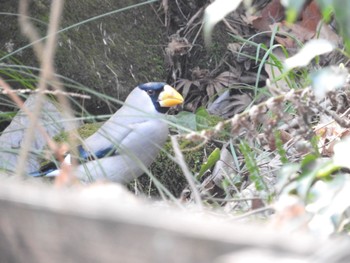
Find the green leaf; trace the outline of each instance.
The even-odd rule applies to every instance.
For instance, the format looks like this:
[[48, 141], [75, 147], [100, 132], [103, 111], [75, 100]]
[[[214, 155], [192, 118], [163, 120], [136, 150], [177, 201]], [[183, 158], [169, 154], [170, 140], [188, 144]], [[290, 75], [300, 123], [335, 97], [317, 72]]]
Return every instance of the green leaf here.
[[257, 164], [255, 159], [254, 154], [249, 146], [246, 142], [242, 141], [241, 142], [239, 146], [240, 150], [243, 154], [247, 169], [248, 169], [249, 173], [249, 177], [254, 184], [257, 190], [267, 190], [267, 187], [261, 175], [260, 176], [259, 168]]
[[7, 112], [0, 111], [0, 120], [2, 121], [6, 121], [14, 119], [12, 118], [16, 116], [17, 112], [13, 111], [5, 111]]
[[207, 110], [203, 107], [199, 107], [197, 110], [195, 115], [196, 115], [197, 130], [198, 130], [208, 129], [213, 127], [219, 122], [223, 120], [219, 117], [218, 116], [209, 114]]
[[201, 107], [197, 109], [196, 113], [197, 129], [199, 130], [204, 129], [209, 127], [209, 118], [210, 116], [206, 109], [203, 107]]
[[301, 167], [304, 168], [308, 165], [312, 163], [313, 161], [317, 160], [317, 156], [313, 154], [309, 154], [305, 156], [301, 162]]
[[220, 158], [220, 149], [218, 148], [216, 148], [209, 156], [207, 160], [207, 161], [202, 164], [198, 175], [198, 179], [200, 179], [206, 171], [212, 168]]
[[305, 1], [306, 0], [281, 0], [281, 4], [286, 8], [286, 17], [287, 21], [291, 23], [295, 21], [297, 18], [304, 5]]
[[193, 131], [197, 131], [197, 122], [195, 113], [183, 111], [176, 115], [168, 115], [167, 118], [172, 122], [178, 125]]
[[331, 179], [334, 172], [339, 171], [340, 167], [339, 166], [335, 164], [330, 160], [328, 164], [327, 162], [323, 167], [319, 168], [317, 172], [316, 177], [320, 179]]
[[280, 159], [282, 163], [283, 164], [284, 164], [288, 163], [288, 159], [286, 153], [286, 152], [283, 146], [283, 142], [281, 138], [281, 132], [278, 130], [277, 129], [274, 133], [275, 141], [276, 148], [279, 155], [280, 155]]
[[330, 22], [329, 21], [333, 12], [333, 4], [332, 6], [333, 0], [316, 0], [316, 1], [320, 8], [323, 18], [326, 22]]

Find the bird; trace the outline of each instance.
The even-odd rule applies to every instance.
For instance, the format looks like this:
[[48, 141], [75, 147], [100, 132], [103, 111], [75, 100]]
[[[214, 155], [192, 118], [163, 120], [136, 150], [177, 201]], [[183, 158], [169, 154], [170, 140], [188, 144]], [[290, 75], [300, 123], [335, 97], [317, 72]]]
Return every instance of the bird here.
[[[121, 183], [127, 183], [143, 174], [146, 170], [153, 162], [166, 141], [169, 133], [168, 125], [165, 119], [165, 113], [172, 107], [181, 104], [184, 100], [181, 94], [168, 84], [161, 82], [150, 82], [141, 84], [134, 88], [127, 97], [122, 107], [118, 110], [93, 134], [84, 140], [78, 147], [79, 163], [74, 171], [74, 175], [82, 182], [94, 182], [100, 180], [104, 180]], [[30, 173], [34, 177], [51, 177], [60, 175], [60, 171], [53, 162], [42, 167], [39, 171]], [[69, 153], [65, 158], [64, 162], [71, 164], [71, 157]]]

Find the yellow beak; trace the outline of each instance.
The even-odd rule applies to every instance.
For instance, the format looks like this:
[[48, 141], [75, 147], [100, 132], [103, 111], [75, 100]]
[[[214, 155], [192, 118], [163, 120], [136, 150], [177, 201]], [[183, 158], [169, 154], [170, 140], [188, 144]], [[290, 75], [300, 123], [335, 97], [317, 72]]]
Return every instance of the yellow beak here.
[[172, 107], [177, 105], [183, 103], [184, 100], [181, 94], [178, 92], [172, 87], [168, 85], [166, 85], [165, 84], [164, 89], [159, 95], [158, 100], [161, 107]]

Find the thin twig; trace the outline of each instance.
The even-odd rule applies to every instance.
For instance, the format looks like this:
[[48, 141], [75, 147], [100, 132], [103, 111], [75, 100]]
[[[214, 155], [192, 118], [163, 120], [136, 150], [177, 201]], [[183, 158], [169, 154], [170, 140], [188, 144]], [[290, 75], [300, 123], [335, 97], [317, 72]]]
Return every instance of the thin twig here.
[[[56, 33], [59, 27], [59, 23], [63, 7], [63, 1], [59, 0], [53, 0], [51, 5], [50, 16], [50, 21], [47, 34], [48, 36], [42, 55], [42, 57], [39, 54], [38, 60], [41, 57], [41, 66], [42, 69], [39, 80], [38, 87], [39, 92], [36, 98], [36, 104], [33, 111], [33, 117], [25, 135], [23, 142], [22, 147], [18, 161], [18, 165], [15, 172], [19, 176], [24, 176], [27, 163], [28, 154], [31, 148], [32, 142], [34, 138], [35, 132], [38, 126], [39, 118], [44, 98], [44, 92], [47, 88], [47, 82], [52, 79], [53, 73], [53, 62], [57, 41], [57, 37]], [[27, 13], [28, 4], [27, 0], [23, 0], [19, 3], [27, 9], [24, 11], [26, 15]], [[33, 38], [38, 36], [32, 35]]]
[[[66, 96], [74, 97], [82, 99], [91, 99], [91, 96], [78, 93], [61, 91], [59, 90], [46, 90], [45, 89], [44, 94], [53, 95], [57, 96], [59, 94]], [[39, 90], [35, 89], [36, 90], [28, 89], [17, 89], [15, 90], [11, 89], [1, 90], [2, 87], [0, 85], [0, 94], [8, 95], [12, 93], [19, 94], [34, 94], [39, 93]]]
[[[61, 81], [53, 74], [55, 70], [53, 64], [51, 60], [52, 68], [52, 78], [53, 82], [51, 84], [57, 92], [56, 95], [61, 106], [64, 120], [71, 120], [67, 123], [68, 127], [68, 144], [71, 148], [69, 150], [72, 156], [78, 156], [78, 151], [76, 146], [77, 144], [76, 140], [79, 138], [78, 132], [76, 128], [76, 123], [74, 120], [74, 115], [68, 99], [64, 94], [64, 88]], [[56, 34], [58, 27], [59, 22], [63, 7], [63, 0], [61, 1], [57, 0], [52, 3], [52, 12], [49, 17], [53, 16], [56, 19], [52, 20], [58, 26], [53, 26], [52, 30], [52, 34]], [[63, 171], [62, 175], [66, 174], [66, 177], [70, 177], [71, 173], [67, 173], [67, 171], [73, 171], [78, 162], [78, 158], [72, 158], [71, 163], [72, 167], [61, 171]], [[57, 45], [57, 39], [54, 39], [52, 45]], [[72, 180], [72, 178], [68, 178], [68, 180]], [[51, 32], [49, 28], [49, 35]]]
[[[327, 123], [323, 124], [319, 126], [314, 129], [315, 132], [320, 130], [334, 123], [336, 123], [336, 120], [334, 119], [332, 120]], [[350, 108], [348, 108], [345, 112], [340, 115], [339, 114], [339, 119], [341, 119], [347, 115], [350, 111]], [[337, 123], [339, 124], [338, 121]]]
[[175, 136], [171, 136], [171, 140], [176, 160], [183, 172], [185, 177], [187, 180], [191, 189], [196, 203], [200, 209], [203, 209], [201, 197], [194, 180], [194, 178], [187, 166], [177, 140]]
[[29, 2], [28, 0], [21, 0], [19, 3], [19, 11], [20, 15], [18, 18], [19, 23], [22, 34], [26, 36], [33, 45], [33, 49], [38, 60], [41, 64], [44, 49], [44, 45], [42, 42], [38, 41], [40, 37], [37, 31], [34, 27], [30, 19], [30, 16], [28, 12]]

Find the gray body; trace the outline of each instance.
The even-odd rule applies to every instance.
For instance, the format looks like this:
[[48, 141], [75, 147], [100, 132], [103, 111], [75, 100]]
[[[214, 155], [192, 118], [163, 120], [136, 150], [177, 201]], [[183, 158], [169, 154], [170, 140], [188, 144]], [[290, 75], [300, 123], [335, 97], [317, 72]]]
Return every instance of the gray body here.
[[124, 183], [128, 182], [144, 173], [146, 169], [155, 159], [161, 148], [164, 144], [168, 135], [168, 126], [164, 119], [164, 115], [157, 112], [150, 98], [146, 92], [136, 87], [130, 94], [121, 108], [95, 133], [82, 142], [84, 149], [92, 153], [108, 148], [114, 145], [117, 149], [117, 154], [112, 156], [99, 159], [87, 162], [78, 166], [75, 172], [76, 176], [82, 181], [88, 182], [103, 179]]

